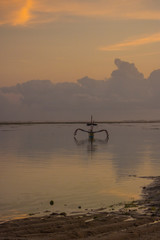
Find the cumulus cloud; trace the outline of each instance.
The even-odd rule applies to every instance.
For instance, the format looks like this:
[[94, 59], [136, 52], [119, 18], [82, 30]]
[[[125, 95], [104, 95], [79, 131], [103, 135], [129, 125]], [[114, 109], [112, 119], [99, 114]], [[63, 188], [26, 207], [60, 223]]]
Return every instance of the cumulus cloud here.
[[87, 119], [92, 113], [96, 118], [98, 120], [102, 120], [147, 119], [160, 119], [160, 97], [159, 93], [160, 89], [160, 69], [153, 71], [147, 79], [145, 79], [142, 73], [141, 74], [133, 63], [126, 62], [119, 59], [115, 59], [115, 64], [117, 68], [111, 74], [110, 78], [103, 80], [97, 80], [86, 77], [80, 79], [75, 83], [66, 82], [60, 83], [53, 83], [49, 80], [34, 80], [30, 81], [10, 87], [6, 87], [0, 88], [0, 121], [63, 121], [82, 120]]

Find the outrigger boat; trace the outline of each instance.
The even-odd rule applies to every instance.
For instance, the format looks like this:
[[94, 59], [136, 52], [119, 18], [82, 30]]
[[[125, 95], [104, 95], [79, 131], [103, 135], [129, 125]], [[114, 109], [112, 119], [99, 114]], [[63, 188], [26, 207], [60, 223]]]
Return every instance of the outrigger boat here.
[[89, 130], [85, 130], [80, 128], [77, 128], [74, 133], [74, 136], [76, 136], [78, 131], [80, 131], [87, 132], [89, 136], [89, 139], [92, 140], [94, 139], [94, 134], [96, 133], [105, 132], [106, 134], [106, 139], [109, 139], [109, 135], [107, 130], [105, 129], [100, 130], [96, 131], [93, 130], [94, 126], [97, 126], [98, 124], [94, 122], [92, 116], [91, 117], [91, 121], [85, 124], [88, 126], [90, 126], [90, 129]]

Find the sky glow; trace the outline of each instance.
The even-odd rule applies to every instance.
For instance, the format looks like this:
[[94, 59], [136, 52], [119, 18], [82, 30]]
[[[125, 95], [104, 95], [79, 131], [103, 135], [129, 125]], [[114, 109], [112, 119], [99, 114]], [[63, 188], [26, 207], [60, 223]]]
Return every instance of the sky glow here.
[[114, 68], [114, 59], [119, 58], [126, 61], [135, 63], [139, 70], [147, 77], [154, 70], [159, 68], [160, 56], [160, 32], [159, 28], [160, 20], [160, 2], [156, 0], [76, 0], [26, 0], [22, 1], [18, 0], [0, 0], [0, 25], [1, 43], [0, 86], [9, 86], [35, 79], [48, 79], [54, 82], [75, 82], [81, 77], [88, 76], [95, 79], [104, 79], [109, 77]]

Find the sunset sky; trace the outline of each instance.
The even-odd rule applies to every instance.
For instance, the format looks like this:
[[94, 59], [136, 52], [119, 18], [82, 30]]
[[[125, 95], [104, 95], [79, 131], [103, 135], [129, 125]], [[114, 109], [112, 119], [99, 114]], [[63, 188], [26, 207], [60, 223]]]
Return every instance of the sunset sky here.
[[115, 67], [114, 62], [115, 58], [119, 58], [125, 61], [135, 63], [140, 72], [147, 78], [153, 70], [160, 68], [160, 0], [0, 0], [0, 45], [1, 49], [0, 72], [0, 87], [13, 85], [35, 79], [41, 80], [48, 79], [55, 83], [60, 82], [75, 82], [82, 77], [87, 76], [98, 80], [108, 78], [111, 74]]

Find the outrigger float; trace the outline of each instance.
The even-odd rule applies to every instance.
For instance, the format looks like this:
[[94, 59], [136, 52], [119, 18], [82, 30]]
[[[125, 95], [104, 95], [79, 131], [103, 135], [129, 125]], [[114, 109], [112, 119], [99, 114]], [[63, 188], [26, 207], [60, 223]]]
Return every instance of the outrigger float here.
[[74, 137], [76, 136], [78, 131], [82, 131], [88, 133], [90, 141], [91, 140], [95, 139], [94, 138], [94, 134], [96, 133], [105, 132], [106, 136], [106, 139], [109, 139], [109, 134], [107, 130], [105, 129], [100, 130], [96, 131], [93, 130], [94, 126], [97, 126], [98, 124], [94, 122], [92, 116], [91, 117], [91, 121], [85, 124], [88, 126], [90, 126], [90, 129], [89, 130], [85, 130], [80, 128], [77, 128], [74, 133]]

